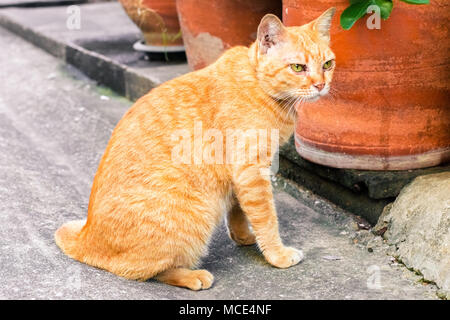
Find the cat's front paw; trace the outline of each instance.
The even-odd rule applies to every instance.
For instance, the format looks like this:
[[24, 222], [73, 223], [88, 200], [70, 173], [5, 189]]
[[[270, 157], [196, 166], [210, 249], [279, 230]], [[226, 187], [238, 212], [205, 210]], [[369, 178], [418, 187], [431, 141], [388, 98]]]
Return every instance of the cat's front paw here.
[[291, 247], [280, 247], [282, 248], [270, 249], [266, 249], [263, 253], [267, 261], [272, 265], [278, 268], [287, 268], [294, 265], [298, 264], [302, 260], [304, 255], [302, 251]]

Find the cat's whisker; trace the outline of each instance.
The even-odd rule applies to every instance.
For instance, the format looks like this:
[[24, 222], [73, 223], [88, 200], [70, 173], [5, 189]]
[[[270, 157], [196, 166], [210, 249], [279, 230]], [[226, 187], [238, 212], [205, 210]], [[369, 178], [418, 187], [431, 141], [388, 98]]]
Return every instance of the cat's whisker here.
[[[291, 100], [288, 106], [288, 115], [291, 117], [295, 117], [296, 113], [295, 107], [299, 101], [299, 100], [303, 98], [300, 96], [297, 97]], [[295, 119], [294, 120], [295, 122]]]
[[[291, 117], [289, 109], [290, 109], [290, 105], [293, 104], [296, 98], [293, 94], [294, 90], [291, 90], [287, 92], [278, 93], [276, 99], [279, 99], [274, 101], [275, 97], [267, 96], [264, 100], [264, 102], [268, 103], [269, 105], [274, 106], [279, 108], [280, 107], [286, 110], [288, 110], [287, 115], [288, 113], [288, 117]], [[280, 119], [276, 119], [276, 128], [281, 127], [283, 121], [284, 121], [282, 117], [278, 118]]]

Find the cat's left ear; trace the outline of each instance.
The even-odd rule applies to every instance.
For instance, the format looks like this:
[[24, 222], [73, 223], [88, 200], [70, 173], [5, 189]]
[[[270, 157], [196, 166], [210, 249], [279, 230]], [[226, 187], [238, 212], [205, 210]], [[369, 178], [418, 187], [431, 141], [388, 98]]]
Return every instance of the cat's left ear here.
[[257, 35], [257, 39], [260, 52], [264, 54], [268, 51], [268, 49], [279, 44], [284, 41], [286, 34], [286, 30], [283, 24], [277, 16], [272, 14], [266, 14], [262, 19], [258, 27]]
[[332, 7], [326, 11], [319, 17], [311, 23], [313, 30], [315, 30], [318, 34], [320, 38], [328, 43], [329, 43], [330, 39], [330, 31], [332, 19], [335, 13], [336, 9], [336, 8]]

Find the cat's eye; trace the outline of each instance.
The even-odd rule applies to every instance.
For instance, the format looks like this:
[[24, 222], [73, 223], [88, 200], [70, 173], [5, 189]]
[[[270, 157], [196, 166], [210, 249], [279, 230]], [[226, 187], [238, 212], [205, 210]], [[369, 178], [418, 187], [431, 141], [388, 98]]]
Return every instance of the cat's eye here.
[[330, 60], [326, 62], [323, 64], [323, 69], [326, 70], [330, 69], [333, 65], [334, 60]]
[[290, 64], [291, 69], [296, 72], [301, 72], [306, 71], [306, 66], [302, 64]]

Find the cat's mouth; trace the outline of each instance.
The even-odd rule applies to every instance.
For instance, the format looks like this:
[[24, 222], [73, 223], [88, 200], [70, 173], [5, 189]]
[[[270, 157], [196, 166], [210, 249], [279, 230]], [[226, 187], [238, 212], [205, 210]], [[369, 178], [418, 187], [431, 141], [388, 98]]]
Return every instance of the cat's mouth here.
[[325, 88], [324, 90], [318, 91], [303, 98], [304, 101], [307, 102], [315, 102], [321, 98], [327, 95], [329, 90], [327, 89], [329, 88]]

